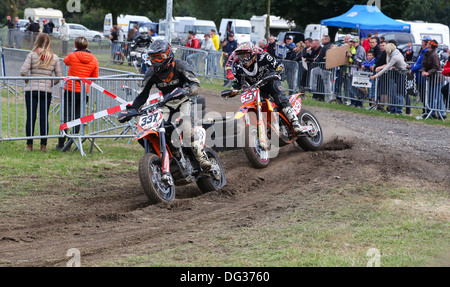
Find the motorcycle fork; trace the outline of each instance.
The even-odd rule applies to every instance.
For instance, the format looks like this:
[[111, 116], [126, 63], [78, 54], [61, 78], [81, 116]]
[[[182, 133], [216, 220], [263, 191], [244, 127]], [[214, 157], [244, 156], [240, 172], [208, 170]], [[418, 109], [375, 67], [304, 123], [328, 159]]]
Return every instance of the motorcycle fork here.
[[266, 129], [263, 118], [262, 109], [262, 104], [260, 95], [258, 93], [257, 102], [257, 127], [258, 131], [259, 143], [261, 148], [266, 149], [267, 147], [267, 142]]
[[166, 141], [165, 135], [166, 137], [165, 128], [163, 127], [162, 126], [159, 130], [160, 145], [160, 149], [162, 168], [162, 172], [163, 174], [171, 172], [170, 171], [170, 167], [169, 154], [167, 150]]

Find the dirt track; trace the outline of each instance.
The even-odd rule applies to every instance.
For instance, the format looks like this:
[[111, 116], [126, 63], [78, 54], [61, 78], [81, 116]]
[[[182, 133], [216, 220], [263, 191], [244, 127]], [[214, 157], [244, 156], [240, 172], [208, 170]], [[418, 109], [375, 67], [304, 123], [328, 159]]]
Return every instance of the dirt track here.
[[[141, 190], [137, 174], [115, 174], [114, 169], [105, 170], [105, 178], [123, 178], [118, 185], [107, 180], [103, 186], [86, 185], [75, 192], [81, 195], [77, 197], [59, 197], [61, 186], [48, 186], [44, 197], [29, 198], [21, 204], [21, 215], [0, 218], [0, 266], [66, 266], [68, 249], [77, 248], [82, 252], [82, 266], [93, 266], [132, 255], [149, 254], [180, 243], [203, 245], [208, 246], [208, 238], [240, 227], [251, 226], [261, 221], [273, 219], [293, 211], [301, 211], [313, 201], [320, 201], [320, 195], [344, 183], [354, 185], [370, 182], [391, 182], [400, 185], [416, 181], [428, 186], [449, 186], [450, 147], [448, 140], [450, 132], [447, 128], [427, 126], [393, 119], [375, 118], [317, 108], [308, 108], [320, 120], [325, 136], [325, 146], [320, 152], [307, 153], [294, 146], [284, 147], [269, 169], [258, 171], [250, 167], [242, 151], [238, 150], [220, 154], [226, 171], [228, 185], [221, 191], [202, 195], [195, 185], [177, 189], [177, 200], [169, 205], [147, 205], [147, 199]], [[214, 104], [211, 97], [207, 97], [208, 108], [235, 111], [238, 103], [234, 101]], [[294, 201], [280, 200], [280, 194], [290, 195], [299, 199]], [[82, 175], [89, 182], [89, 175]]]

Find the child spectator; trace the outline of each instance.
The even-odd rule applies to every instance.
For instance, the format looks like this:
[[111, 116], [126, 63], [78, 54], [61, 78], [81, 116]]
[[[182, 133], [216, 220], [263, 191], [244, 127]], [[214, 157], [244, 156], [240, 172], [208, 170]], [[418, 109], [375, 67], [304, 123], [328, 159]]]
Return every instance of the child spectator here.
[[361, 64], [361, 68], [365, 71], [371, 71], [370, 67], [375, 66], [376, 61], [375, 54], [373, 51], [369, 51], [367, 54], [367, 60]]
[[[371, 71], [371, 67], [374, 66], [375, 66], [376, 61], [375, 54], [373, 51], [369, 51], [367, 54], [367, 60], [361, 64], [361, 67], [363, 71]], [[369, 89], [369, 94], [371, 101], [375, 101], [375, 89], [374, 85], [371, 86], [373, 87]], [[374, 83], [371, 79], [372, 84]]]
[[[69, 77], [92, 78], [97, 78], [99, 73], [99, 66], [98, 61], [94, 55], [88, 50], [88, 40], [84, 37], [77, 37], [74, 42], [76, 50], [68, 55], [64, 60], [64, 63], [69, 66], [68, 75]], [[80, 118], [81, 110], [85, 106], [88, 101], [89, 86], [87, 85], [85, 90], [86, 94], [85, 99], [87, 101], [82, 103], [81, 86], [80, 81], [73, 80], [69, 80], [64, 87], [65, 92], [63, 98], [64, 110], [63, 108], [64, 116], [64, 122], [68, 122], [75, 119]], [[57, 146], [56, 147], [57, 150], [62, 150], [65, 144], [65, 138], [60, 138]], [[74, 128], [75, 133], [79, 133], [80, 126]], [[70, 145], [65, 149], [66, 150], [70, 149]]]

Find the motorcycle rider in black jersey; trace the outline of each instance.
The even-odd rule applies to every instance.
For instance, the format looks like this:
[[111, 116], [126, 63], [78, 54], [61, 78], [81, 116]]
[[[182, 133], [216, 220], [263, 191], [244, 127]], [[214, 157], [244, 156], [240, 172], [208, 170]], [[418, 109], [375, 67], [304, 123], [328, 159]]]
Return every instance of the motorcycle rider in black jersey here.
[[[129, 121], [141, 106], [144, 105], [150, 93], [151, 89], [154, 85], [161, 91], [164, 96], [164, 106], [162, 107], [165, 122], [173, 122], [176, 120], [175, 115], [181, 115], [183, 122], [179, 127], [183, 133], [183, 141], [186, 146], [191, 146], [198, 161], [203, 169], [210, 169], [212, 165], [205, 152], [202, 144], [198, 141], [191, 123], [191, 105], [190, 98], [198, 94], [200, 86], [200, 82], [194, 74], [188, 63], [175, 58], [170, 44], [163, 40], [156, 40], [150, 45], [148, 53], [152, 64], [151, 68], [146, 73], [143, 82], [143, 89], [131, 105], [127, 106], [127, 110], [120, 113], [118, 117], [120, 122]], [[185, 140], [190, 138], [191, 142]]]
[[[283, 66], [274, 58], [269, 54], [261, 49], [256, 47], [253, 43], [249, 42], [240, 44], [228, 61], [227, 68], [231, 68], [231, 62], [234, 62], [234, 72], [235, 80], [232, 86], [234, 90], [239, 90], [246, 83], [252, 85], [272, 74], [276, 74], [280, 75], [283, 71]], [[302, 132], [302, 128], [295, 112], [291, 105], [280, 80], [280, 79], [265, 83], [265, 85], [260, 87], [261, 96], [266, 99], [270, 94], [277, 105], [281, 107], [283, 112], [294, 128], [294, 132], [299, 136]]]

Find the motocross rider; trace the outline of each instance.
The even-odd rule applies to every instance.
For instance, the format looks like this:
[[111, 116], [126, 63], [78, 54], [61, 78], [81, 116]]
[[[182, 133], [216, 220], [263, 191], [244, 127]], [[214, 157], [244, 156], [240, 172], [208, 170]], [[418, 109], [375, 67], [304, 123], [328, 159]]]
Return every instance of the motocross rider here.
[[[235, 81], [232, 86], [234, 90], [239, 90], [246, 81], [250, 85], [252, 85], [272, 74], [280, 75], [283, 71], [283, 66], [274, 59], [270, 54], [255, 46], [250, 42], [246, 42], [239, 45], [232, 55], [229, 57], [226, 68], [227, 78], [231, 81], [235, 75]], [[276, 79], [260, 87], [261, 96], [266, 98], [270, 95], [272, 96], [276, 104], [281, 107], [283, 112], [291, 124], [296, 135], [302, 134], [302, 129], [295, 112], [291, 105], [280, 80]], [[232, 67], [233, 63], [235, 66], [234, 73]]]
[[154, 85], [161, 91], [164, 96], [163, 114], [165, 122], [173, 122], [173, 116], [178, 113], [183, 118], [189, 118], [180, 127], [184, 135], [183, 140], [186, 146], [188, 146], [184, 139], [190, 137], [186, 135], [193, 135], [190, 142], [195, 155], [200, 164], [203, 169], [210, 169], [212, 165], [207, 156], [204, 150], [203, 145], [197, 138], [192, 127], [190, 118], [191, 112], [191, 105], [190, 98], [198, 94], [200, 86], [200, 82], [195, 75], [188, 63], [179, 59], [175, 59], [171, 46], [166, 40], [156, 40], [150, 45], [148, 53], [152, 64], [151, 68], [146, 73], [143, 82], [144, 88], [136, 98], [132, 104], [127, 106], [127, 110], [120, 113], [118, 117], [120, 122], [128, 121], [137, 114], [137, 110], [145, 103], [150, 93], [151, 89]]

